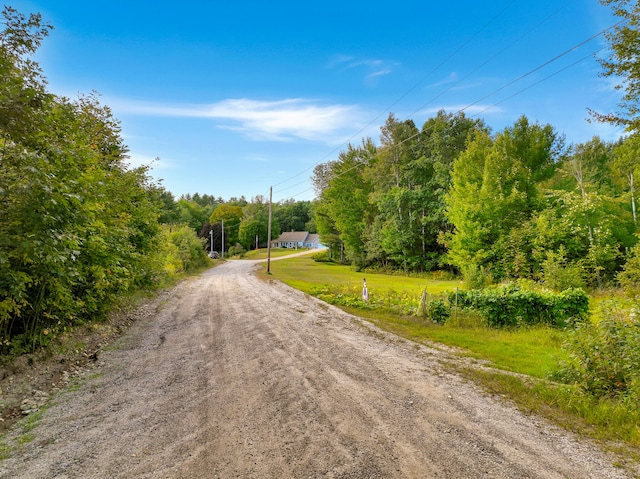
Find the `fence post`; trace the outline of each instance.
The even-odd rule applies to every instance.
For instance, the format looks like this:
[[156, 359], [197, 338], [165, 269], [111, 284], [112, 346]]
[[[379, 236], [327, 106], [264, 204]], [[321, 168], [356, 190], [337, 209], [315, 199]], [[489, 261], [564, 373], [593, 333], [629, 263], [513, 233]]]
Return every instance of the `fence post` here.
[[363, 278], [363, 284], [362, 297], [363, 301], [367, 302], [369, 298], [368, 290], [367, 287], [366, 278]]
[[417, 316], [421, 316], [424, 317], [426, 309], [427, 286], [425, 286], [421, 296], [420, 303], [417, 309], [416, 314]]
[[458, 287], [456, 287], [455, 301], [455, 305], [454, 316], [457, 320], [458, 299]]

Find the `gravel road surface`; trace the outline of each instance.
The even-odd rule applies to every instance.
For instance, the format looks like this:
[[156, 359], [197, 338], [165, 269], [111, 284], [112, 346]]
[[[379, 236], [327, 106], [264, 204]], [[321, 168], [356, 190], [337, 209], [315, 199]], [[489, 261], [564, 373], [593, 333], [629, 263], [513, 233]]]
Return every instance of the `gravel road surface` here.
[[401, 340], [341, 311], [275, 281], [261, 281], [253, 275], [254, 261], [230, 261], [178, 285], [150, 315], [137, 321], [116, 346], [100, 352], [97, 364], [79, 384], [55, 395], [34, 428], [27, 432], [18, 424], [4, 441], [14, 448], [10, 457], [0, 462], [0, 477], [9, 479], [124, 478], [172, 479], [289, 478], [627, 478], [633, 475], [612, 465], [611, 459], [595, 447], [487, 395], [442, 367], [448, 353]]

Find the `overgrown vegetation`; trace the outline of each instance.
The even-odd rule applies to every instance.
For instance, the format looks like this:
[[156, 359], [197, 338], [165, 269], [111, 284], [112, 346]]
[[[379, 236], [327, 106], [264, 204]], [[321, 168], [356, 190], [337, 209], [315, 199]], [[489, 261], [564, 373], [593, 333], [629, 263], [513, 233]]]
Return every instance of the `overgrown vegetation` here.
[[29, 351], [48, 343], [51, 338], [77, 324], [100, 318], [121, 298], [138, 290], [156, 287], [168, 276], [200, 267], [208, 260], [194, 231], [178, 226], [161, 225], [167, 193], [149, 179], [146, 168], [130, 168], [127, 162], [127, 149], [121, 138], [119, 124], [106, 106], [100, 104], [96, 95], [81, 96], [74, 101], [47, 92], [45, 78], [31, 57], [52, 28], [37, 13], [26, 17], [10, 7], [4, 7], [4, 30], [0, 32], [0, 209], [0, 353]]
[[563, 362], [553, 376], [554, 378], [574, 385], [586, 394], [594, 397], [612, 399], [636, 407], [640, 402], [640, 321], [636, 316], [636, 309], [624, 310], [613, 303], [609, 302], [601, 308], [601, 313], [597, 321], [580, 323], [575, 330], [567, 332], [565, 346], [570, 354], [568, 360]]

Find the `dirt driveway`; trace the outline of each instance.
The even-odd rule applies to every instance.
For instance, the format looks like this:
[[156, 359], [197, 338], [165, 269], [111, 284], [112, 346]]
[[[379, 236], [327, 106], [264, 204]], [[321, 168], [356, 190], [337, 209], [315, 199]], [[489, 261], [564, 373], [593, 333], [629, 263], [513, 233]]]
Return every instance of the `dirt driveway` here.
[[115, 347], [100, 353], [97, 366], [79, 386], [58, 394], [35, 427], [27, 433], [20, 427], [14, 428], [6, 441], [15, 448], [10, 458], [0, 462], [0, 477], [9, 479], [82, 478], [214, 479], [219, 478], [623, 478], [632, 476], [613, 466], [607, 456], [534, 418], [527, 417], [448, 372], [442, 366], [446, 353], [400, 340], [330, 306], [274, 281], [262, 282], [252, 274], [256, 263], [233, 260], [179, 285], [152, 316], [139, 320]]

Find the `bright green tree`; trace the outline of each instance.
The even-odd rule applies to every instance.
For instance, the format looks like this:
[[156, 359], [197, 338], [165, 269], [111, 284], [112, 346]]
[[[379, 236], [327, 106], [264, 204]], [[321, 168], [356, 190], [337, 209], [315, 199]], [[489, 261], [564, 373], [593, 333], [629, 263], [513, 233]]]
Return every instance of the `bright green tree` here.
[[[525, 117], [521, 117], [513, 127], [507, 128], [493, 139], [486, 132], [479, 132], [461, 155], [455, 160], [452, 176], [452, 186], [447, 197], [447, 216], [456, 229], [446, 237], [450, 262], [462, 270], [469, 269], [476, 271], [481, 268], [489, 271], [497, 279], [514, 275], [514, 261], [505, 261], [506, 257], [528, 262], [530, 246], [522, 243], [528, 235], [516, 234], [517, 230], [531, 219], [543, 206], [540, 184], [553, 175], [556, 162], [564, 153], [562, 140], [550, 125], [531, 124]], [[527, 274], [530, 266], [521, 264], [517, 267], [521, 274]]]
[[[269, 206], [268, 202], [263, 197], [259, 196], [255, 198], [243, 208], [244, 215], [239, 227], [239, 240], [241, 245], [248, 250], [256, 247], [256, 238], [258, 247], [266, 247], [268, 240], [267, 236], [268, 232]], [[272, 226], [272, 239], [278, 238], [280, 231], [278, 226], [275, 222]]]
[[638, 67], [638, 58], [640, 58], [640, 9], [637, 1], [629, 0], [600, 0], [601, 4], [611, 7], [613, 14], [622, 20], [615, 28], [604, 34], [610, 47], [608, 56], [599, 60], [603, 69], [603, 75], [614, 79], [618, 82], [616, 88], [623, 92], [620, 104], [620, 111], [607, 113], [591, 112], [597, 120], [625, 126], [628, 132], [640, 133], [640, 71]]

